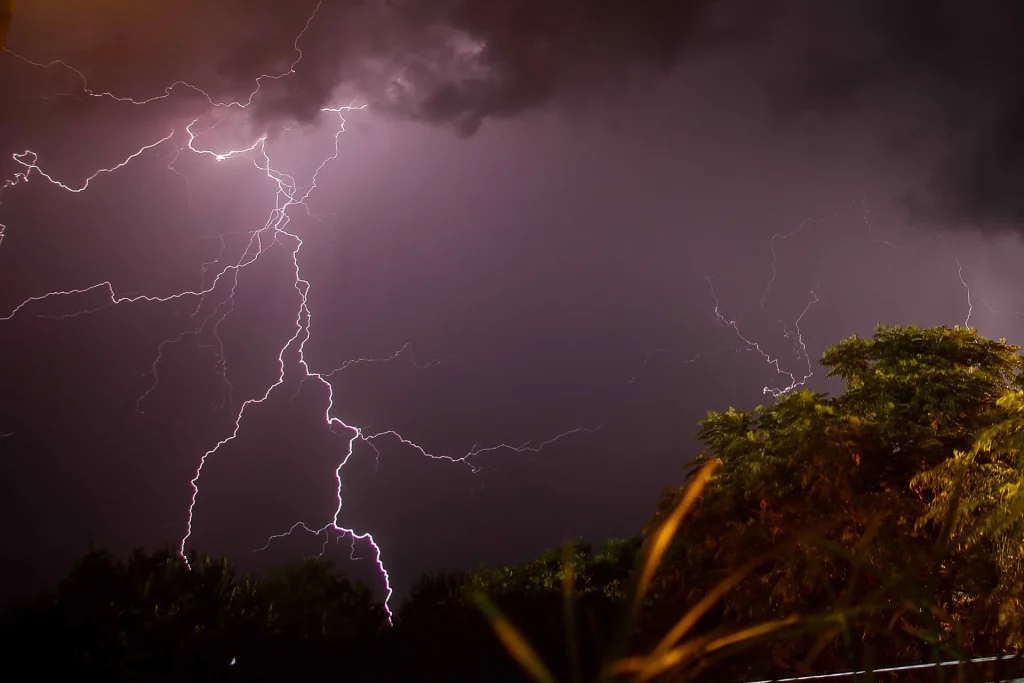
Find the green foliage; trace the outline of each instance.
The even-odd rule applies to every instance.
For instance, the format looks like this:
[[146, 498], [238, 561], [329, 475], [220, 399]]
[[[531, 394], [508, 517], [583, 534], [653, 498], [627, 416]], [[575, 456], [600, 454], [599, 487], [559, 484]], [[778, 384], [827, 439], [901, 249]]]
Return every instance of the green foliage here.
[[289, 564], [272, 572], [260, 585], [260, 592], [267, 605], [267, 618], [272, 632], [285, 635], [292, 640], [349, 639], [374, 635], [386, 623], [386, 615], [381, 604], [377, 603], [369, 589], [364, 585], [351, 582], [337, 573], [329, 560], [312, 559], [301, 563]]
[[932, 469], [917, 476], [914, 481], [915, 487], [931, 496], [931, 504], [918, 525], [924, 528], [949, 522], [952, 546], [960, 556], [972, 558], [976, 565], [989, 573], [983, 591], [961, 590], [956, 597], [963, 604], [975, 603], [977, 610], [997, 615], [997, 627], [1008, 634], [1008, 644], [1013, 648], [1024, 649], [1024, 391], [1010, 389], [997, 403], [1005, 415], [982, 432], [972, 447], [955, 455]]
[[[714, 632], [688, 637], [709, 610], [750, 573], [755, 565], [750, 564], [727, 577], [682, 615], [653, 648], [644, 654], [627, 656], [637, 613], [646, 603], [645, 597], [683, 519], [693, 508], [720, 461], [711, 458], [696, 474], [673, 510], [644, 543], [640, 550], [627, 595], [621, 604], [627, 608], [621, 637], [606, 654], [604, 667], [596, 674], [599, 681], [627, 678], [635, 683], [644, 683], [671, 673], [677, 677], [699, 672], [707, 656], [729, 647], [753, 641], [796, 625], [800, 620], [793, 617], [768, 622], [730, 632]], [[473, 596], [501, 642], [512, 657], [535, 683], [555, 683], [556, 679], [541, 655], [513, 622], [481, 592]], [[562, 557], [566, 576], [573, 575], [574, 549], [567, 547]], [[572, 584], [567, 580], [563, 583], [566, 602], [572, 599]], [[582, 668], [578, 666], [572, 668], [575, 680], [581, 680]], [[567, 637], [574, 638], [570, 619], [566, 617]], [[578, 654], [578, 647], [570, 647], [569, 653]]]
[[[575, 661], [583, 662], [580, 675], [590, 677], [596, 672], [603, 652], [615, 636], [616, 617], [620, 614], [641, 542], [638, 537], [626, 540], [609, 540], [599, 551], [584, 543], [569, 543], [564, 550], [554, 550], [519, 565], [483, 568], [471, 573], [434, 574], [421, 577], [399, 609], [393, 636], [397, 656], [416, 661], [426, 670], [444, 670], [451, 680], [521, 680], [521, 673], [489, 630], [476, 598], [480, 595], [488, 596], [489, 604], [516, 626], [525, 639], [535, 644], [537, 656], [549, 664], [557, 677], [566, 679]], [[579, 625], [576, 653], [567, 653], [564, 631], [568, 622]], [[458, 656], [453, 658], [452, 643], [459, 643]], [[572, 595], [566, 606], [566, 584]]]
[[552, 550], [521, 565], [496, 568], [484, 568], [469, 577], [468, 587], [473, 591], [485, 593], [492, 596], [541, 594], [558, 595], [562, 593], [566, 571], [570, 571], [574, 579], [573, 590], [578, 595], [600, 594], [611, 600], [621, 600], [625, 595], [627, 585], [642, 539], [636, 537], [631, 539], [610, 539], [596, 555], [590, 543], [572, 543], [567, 546], [570, 562], [567, 568], [563, 550]]
[[[1001, 397], [1019, 388], [1024, 364], [1015, 345], [983, 339], [971, 328], [879, 327], [872, 339], [849, 338], [825, 351], [821, 364], [848, 383], [846, 393], [835, 397], [807, 392], [793, 393], [752, 411], [709, 412], [698, 433], [705, 446], [693, 469], [716, 457], [722, 464], [686, 525], [676, 537], [677, 555], [660, 573], [660, 604], [674, 603], [680, 611], [706, 594], [718, 578], [735, 571], [755, 555], [773, 558], [723, 601], [713, 623], [750, 624], [795, 614], [823, 613], [872, 601], [875, 607], [857, 612], [845, 629], [856, 631], [861, 642], [884, 661], [918, 660], [928, 654], [921, 637], [934, 642], [929, 647], [962, 647], [975, 652], [997, 647], [1020, 636], [1007, 619], [993, 625], [987, 595], [1009, 575], [989, 553], [966, 553], [945, 544], [943, 525], [920, 520], [940, 520], [944, 512], [923, 484], [936, 475], [953, 482], [948, 471], [979, 437], [1006, 433], [1008, 402]], [[798, 669], [812, 641], [805, 639], [775, 645], [762, 655], [781, 669]], [[837, 630], [833, 641], [820, 646], [818, 668], [840, 668], [855, 658]], [[971, 489], [1008, 496], [1009, 469], [984, 474], [985, 486]], [[677, 504], [682, 491], [670, 488], [664, 492], [650, 530]], [[946, 503], [952, 501], [953, 488], [946, 487]], [[988, 528], [1003, 528], [994, 516]]]
[[828, 376], [846, 379], [849, 386], [840, 400], [850, 413], [860, 415], [886, 427], [882, 440], [891, 450], [912, 449], [923, 467], [930, 467], [951, 456], [950, 447], [967, 449], [981, 430], [993, 424], [998, 401], [1008, 389], [1021, 387], [1020, 373], [1024, 368], [1024, 361], [1017, 353], [1020, 347], [981, 338], [974, 329], [937, 327], [928, 329], [880, 326], [872, 340], [851, 337], [825, 352], [821, 365], [833, 368]]

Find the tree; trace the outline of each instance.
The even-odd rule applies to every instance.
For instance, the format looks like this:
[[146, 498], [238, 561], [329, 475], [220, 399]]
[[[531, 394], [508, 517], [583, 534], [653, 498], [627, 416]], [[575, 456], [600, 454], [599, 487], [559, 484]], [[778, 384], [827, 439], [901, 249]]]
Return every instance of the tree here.
[[975, 607], [997, 615], [999, 629], [1008, 633], [1008, 646], [1018, 650], [1024, 648], [1024, 391], [1010, 389], [997, 403], [1006, 413], [1005, 417], [982, 432], [970, 449], [956, 452], [954, 456], [915, 478], [914, 483], [918, 489], [931, 495], [931, 504], [919, 523], [921, 527], [949, 522], [952, 543], [963, 555], [975, 557], [977, 562], [987, 561], [994, 565], [996, 579], [984, 595], [962, 590], [956, 597], [961, 603], [975, 603]]
[[382, 605], [365, 585], [350, 581], [338, 572], [330, 561], [315, 558], [285, 565], [269, 573], [257, 586], [265, 612], [265, 626], [259, 637], [250, 644], [251, 670], [261, 672], [269, 680], [288, 678], [301, 674], [316, 675], [334, 671], [344, 671], [346, 680], [377, 680], [373, 675], [380, 637], [387, 626], [387, 616]]
[[165, 550], [150, 555], [137, 550], [124, 562], [116, 561], [104, 552], [91, 552], [78, 562], [53, 595], [44, 596], [16, 611], [16, 619], [7, 619], [12, 641], [26, 646], [11, 651], [38, 652], [40, 643], [47, 643], [48, 658], [32, 665], [42, 672], [76, 672], [116, 680], [133, 676], [144, 676], [146, 680], [172, 680], [213, 671], [226, 672], [239, 650], [262, 626], [260, 603], [252, 581], [237, 581], [230, 562], [194, 556], [190, 570], [177, 555]]
[[79, 561], [53, 594], [43, 596], [4, 615], [3, 638], [13, 652], [38, 653], [43, 643], [50, 654], [45, 661], [31, 663], [36, 672], [56, 674], [84, 674], [105, 680], [220, 680], [230, 678], [279, 680], [296, 675], [331, 673], [344, 666], [347, 680], [379, 680], [369, 675], [377, 640], [386, 624], [383, 608], [364, 585], [346, 580], [327, 561], [313, 560], [285, 565], [263, 580], [237, 576], [230, 561], [196, 555], [187, 564], [175, 553], [166, 550], [150, 554], [137, 550], [123, 563], [102, 552], [91, 552]]
[[260, 594], [267, 603], [270, 629], [294, 641], [320, 641], [336, 642], [376, 636], [386, 625], [386, 615], [382, 605], [375, 600], [371, 591], [364, 584], [352, 582], [337, 572], [330, 561], [315, 558], [288, 564], [270, 573], [260, 584]]
[[[496, 639], [473, 597], [482, 593], [502, 609], [558, 673], [567, 674], [571, 665], [566, 634], [564, 582], [571, 578], [571, 610], [579, 629], [575, 641], [585, 674], [595, 673], [602, 660], [602, 650], [612, 640], [640, 545], [640, 539], [609, 540], [596, 552], [590, 544], [577, 542], [560, 549], [548, 551], [522, 564], [485, 568], [469, 573], [433, 574], [421, 577], [401, 606], [393, 638], [397, 658], [418, 662], [421, 670], [442, 672], [447, 680], [523, 681], [521, 670]], [[396, 675], [394, 680], [405, 680], [408, 676]], [[566, 558], [570, 569], [566, 575]]]
[[[846, 610], [847, 624], [856, 626], [864, 646], [886, 662], [922, 657], [921, 633], [950, 645], [955, 639], [954, 623], [970, 624], [963, 646], [971, 651], [1000, 646], [1008, 635], [1007, 624], [993, 624], [982, 599], [1005, 575], [991, 555], [966, 555], [942, 543], [943, 525], [935, 522], [934, 492], [912, 483], [927, 472], [942, 473], [956, 457], [1008, 418], [1007, 392], [1019, 390], [1024, 363], [1018, 347], [980, 337], [972, 328], [879, 327], [870, 340], [853, 336], [826, 350], [821, 360], [830, 377], [846, 379], [846, 392], [838, 397], [804, 391], [780, 397], [774, 404], [745, 411], [710, 412], [698, 434], [705, 447], [690, 473], [714, 456], [722, 463], [677, 539], [676, 561], [667, 563], [660, 580], [663, 606], [673, 601], [680, 609], [700, 598], [721, 578], [763, 555], [765, 564], [727, 596], [706, 628], [725, 623], [752, 623], [794, 613], [806, 615]], [[820, 645], [822, 662], [844, 667], [854, 652], [842, 644], [843, 627], [834, 625]], [[806, 640], [773, 647], [769, 654], [777, 668], [791, 669], [814, 643]], [[681, 489], [668, 489], [660, 498], [655, 524], [676, 505]]]

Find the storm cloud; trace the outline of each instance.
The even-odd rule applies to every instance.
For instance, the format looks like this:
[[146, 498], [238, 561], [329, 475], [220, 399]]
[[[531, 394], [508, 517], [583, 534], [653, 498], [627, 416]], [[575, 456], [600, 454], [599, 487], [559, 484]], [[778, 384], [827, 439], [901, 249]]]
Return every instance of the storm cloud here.
[[779, 100], [787, 111], [811, 110], [832, 117], [856, 117], [888, 138], [895, 154], [912, 154], [932, 149], [934, 157], [926, 194], [906, 197], [912, 219], [954, 226], [997, 228], [1018, 225], [1024, 218], [1024, 55], [1024, 44], [1019, 37], [1019, 27], [1024, 24], [1024, 5], [1006, 0], [986, 0], [978, 3], [868, 0], [856, 3], [828, 4], [809, 2], [794, 2], [784, 24], [798, 46], [779, 87]]
[[[159, 94], [153, 83], [185, 80], [202, 88], [217, 101], [245, 101], [259, 75], [287, 73], [298, 56], [291, 43], [306, 26], [298, 46], [303, 56], [286, 79], [263, 79], [249, 112], [258, 125], [315, 121], [321, 109], [347, 98], [367, 102], [380, 113], [474, 134], [487, 119], [512, 118], [527, 110], [615, 93], [637, 80], [671, 72], [678, 64], [716, 54], [752, 54], [750, 80], [768, 91], [784, 128], [848, 119], [886, 139], [895, 155], [921, 155], [932, 167], [929, 181], [922, 191], [905, 197], [914, 220], [958, 226], [1004, 227], [1024, 219], [1024, 48], [1017, 29], [1024, 24], [1024, 6], [1011, 0], [985, 0], [981, 2], [862, 0], [851, 4], [799, 0], [768, 3], [729, 0], [341, 0], [274, 2], [267, 0], [148, 2], [109, 0], [99, 5], [44, 0], [21, 9], [16, 50], [38, 60], [61, 58], [83, 70], [94, 89], [144, 98]], [[58, 55], [33, 53], [34, 38], [54, 45], [54, 16], [58, 16]], [[192, 102], [197, 94], [180, 87], [174, 94]]]
[[[301, 59], [286, 80], [265, 79], [260, 83], [261, 96], [253, 102], [253, 117], [266, 121], [285, 119], [309, 121], [342, 93], [349, 93], [394, 116], [452, 126], [464, 134], [474, 132], [486, 118], [510, 117], [572, 92], [616, 87], [635, 66], [668, 72], [692, 42], [708, 2], [652, 1], [578, 2], [428, 0], [424, 2], [340, 1], [272, 3], [231, 0], [215, 4], [191, 0], [169, 3], [108, 2], [100, 12], [104, 21], [88, 20], [93, 10], [52, 1], [33, 7], [32, 14], [64, 13], [68, 34], [61, 57], [90, 75], [102, 75], [102, 88], [140, 98], [152, 96], [153, 82], [187, 80], [211, 94], [215, 102], [246, 97], [258, 75], [285, 73], [298, 56], [291, 41], [305, 27], [300, 41]], [[126, 49], [144, 56], [145, 69], [124, 59]], [[169, 30], [201, 15], [202, 23], [186, 29]]]

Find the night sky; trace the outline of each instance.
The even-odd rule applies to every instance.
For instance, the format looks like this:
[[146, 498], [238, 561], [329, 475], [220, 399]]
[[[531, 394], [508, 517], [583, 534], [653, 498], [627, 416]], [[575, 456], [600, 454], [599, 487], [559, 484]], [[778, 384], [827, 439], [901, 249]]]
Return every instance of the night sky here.
[[188, 530], [193, 478], [205, 454], [186, 548], [227, 555], [249, 570], [323, 552], [384, 595], [371, 544], [333, 529], [340, 463], [343, 501], [337, 525], [375, 538], [398, 598], [423, 571], [522, 561], [567, 539], [632, 535], [651, 516], [659, 488], [682, 481], [682, 467], [697, 453], [696, 423], [709, 409], [750, 408], [797, 383], [818, 391], [841, 391], [814, 363], [826, 345], [881, 324], [974, 325], [983, 335], [1024, 343], [1024, 44], [1021, 2], [569, 0], [278, 1], [264, 0], [35, 0], [17, 5], [0, 68], [0, 502], [5, 592], [45, 589], [93, 544], [120, 553], [136, 547], [179, 547]]

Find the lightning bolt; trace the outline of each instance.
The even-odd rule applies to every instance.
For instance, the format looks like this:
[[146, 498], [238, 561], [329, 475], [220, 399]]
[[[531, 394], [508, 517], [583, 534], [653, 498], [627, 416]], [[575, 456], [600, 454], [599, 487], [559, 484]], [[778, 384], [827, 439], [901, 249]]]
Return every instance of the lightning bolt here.
[[[750, 349], [756, 352], [780, 375], [789, 378], [789, 384], [781, 389], [768, 386], [763, 387], [763, 394], [777, 397], [791, 392], [804, 385], [814, 375], [812, 363], [799, 325], [813, 305], [820, 301], [813, 288], [810, 292], [810, 299], [805, 307], [794, 323], [794, 333], [797, 347], [802, 358], [806, 364], [806, 374], [798, 379], [795, 373], [782, 369], [779, 357], [773, 357], [761, 347], [759, 343], [746, 337], [740, 329], [738, 319], [727, 319], [721, 311], [721, 305], [714, 288], [712, 276], [707, 276], [706, 280], [709, 285], [714, 303], [714, 314], [718, 322], [722, 325], [733, 329], [737, 336]], [[786, 337], [791, 336], [787, 330]]]
[[[218, 374], [226, 384], [227, 402], [233, 402], [233, 388], [228, 380], [219, 328], [232, 313], [241, 272], [258, 261], [272, 246], [286, 248], [291, 262], [291, 285], [298, 296], [291, 335], [276, 354], [277, 376], [260, 395], [242, 401], [228, 434], [203, 453], [189, 483], [191, 491], [183, 535], [178, 548], [182, 560], [188, 564], [187, 547], [194, 530], [196, 504], [200, 491], [199, 482], [208, 460], [239, 437], [247, 411], [266, 402], [286, 378], [287, 358], [295, 358], [302, 382], [315, 381], [328, 390], [323, 419], [333, 433], [347, 435], [347, 446], [335, 471], [336, 505], [332, 518], [320, 526], [298, 522], [285, 532], [269, 537], [266, 547], [277, 539], [301, 530], [324, 536], [324, 550], [331, 537], [350, 539], [354, 559], [356, 541], [367, 544], [384, 586], [383, 606], [390, 622], [391, 577], [383, 562], [381, 549], [370, 532], [342, 526], [342, 469], [355, 452], [356, 442], [364, 443], [380, 457], [377, 442], [388, 438], [426, 457], [467, 466], [474, 472], [480, 471], [479, 457], [500, 451], [516, 453], [537, 452], [574, 434], [595, 432], [602, 427], [571, 429], [537, 444], [476, 446], [459, 456], [436, 455], [394, 430], [369, 433], [333, 415], [334, 400], [333, 375], [356, 364], [391, 361], [407, 351], [414, 366], [424, 368], [445, 361], [438, 359], [419, 365], [408, 343], [390, 357], [353, 359], [327, 372], [312, 371], [305, 357], [305, 344], [310, 338], [313, 320], [309, 304], [310, 282], [303, 277], [300, 260], [304, 240], [290, 226], [293, 211], [300, 209], [317, 221], [306, 203], [318, 186], [319, 173], [340, 155], [340, 136], [345, 130], [345, 113], [363, 110], [365, 106], [348, 105], [322, 108], [322, 114], [338, 116], [330, 153], [322, 159], [304, 186], [273, 165], [266, 134], [257, 137], [251, 144], [237, 149], [217, 150], [202, 145], [196, 128], [201, 116], [142, 146], [116, 164], [95, 171], [79, 184], [59, 180], [41, 166], [39, 155], [28, 149], [10, 157], [22, 168], [0, 185], [0, 193], [38, 178], [63, 191], [80, 194], [104, 176], [115, 173], [160, 146], [172, 146], [172, 159], [166, 168], [184, 178], [188, 189], [188, 178], [173, 166], [181, 154], [188, 153], [220, 162], [247, 159], [275, 190], [275, 202], [261, 228], [244, 233], [246, 245], [237, 258], [224, 260], [226, 233], [220, 234], [221, 250], [213, 261], [203, 263], [201, 286], [165, 296], [119, 294], [113, 282], [108, 280], [81, 288], [56, 291], [29, 297], [0, 318], [0, 323], [30, 312], [51, 299], [103, 294], [104, 303], [57, 316], [36, 312], [37, 317], [60, 319], [90, 314], [111, 306], [135, 303], [195, 302], [189, 320], [194, 327], [160, 343], [148, 372], [153, 381], [135, 402], [138, 410], [159, 385], [158, 369], [166, 349], [188, 337], [212, 337]], [[294, 73], [302, 58], [300, 42], [322, 6], [320, 0], [293, 41], [295, 58], [284, 72], [257, 76], [254, 88], [244, 100], [218, 101], [199, 87], [181, 80], [166, 86], [161, 93], [139, 99], [92, 89], [82, 71], [61, 60], [40, 62], [3, 48], [8, 53], [35, 69], [67, 69], [80, 79], [83, 94], [137, 107], [170, 97], [180, 89], [202, 96], [212, 110], [245, 109], [253, 103], [265, 81], [282, 79]], [[0, 224], [0, 244], [6, 227]], [[63, 92], [53, 97], [75, 96]]]
[[[705, 276], [714, 305], [713, 311], [718, 324], [733, 330], [744, 346], [699, 353], [684, 363], [692, 363], [712, 353], [749, 351], [757, 353], [786, 383], [783, 387], [764, 386], [762, 394], [777, 397], [790, 393], [803, 386], [814, 376], [813, 362], [804, 339], [801, 324], [814, 305], [820, 303], [817, 283], [809, 292], [809, 298], [804, 308], [791, 326], [783, 320], [768, 307], [768, 301], [779, 274], [777, 244], [796, 237], [809, 228], [826, 223], [843, 214], [841, 209], [821, 218], [807, 217], [794, 229], [785, 233], [774, 233], [768, 243], [770, 256], [770, 276], [761, 294], [759, 304], [760, 310], [781, 327], [783, 339], [793, 339], [792, 350], [805, 367], [800, 376], [794, 371], [782, 369], [781, 358], [773, 355], [763, 348], [761, 344], [745, 335], [741, 329], [739, 319], [726, 317], [715, 289], [713, 276]], [[860, 205], [862, 218], [871, 242], [896, 248], [906, 248], [875, 237], [873, 226], [869, 219], [869, 211], [862, 191], [861, 198], [850, 203]], [[644, 358], [645, 365], [655, 353], [667, 351], [666, 349], [654, 349]]]
[[[713, 311], [717, 324], [732, 329], [742, 344], [738, 347], [725, 347], [699, 352], [681, 363], [692, 364], [710, 355], [728, 352], [755, 352], [786, 383], [782, 387], [765, 386], [762, 390], [763, 395], [782, 396], [804, 386], [814, 375], [814, 364], [804, 339], [801, 324], [813, 306], [821, 302], [819, 295], [820, 284], [816, 284], [809, 292], [809, 298], [802, 311], [792, 323], [787, 323], [768, 307], [768, 301], [779, 275], [779, 257], [778, 246], [782, 243], [797, 237], [807, 230], [827, 223], [838, 217], [851, 208], [858, 207], [869, 241], [873, 244], [896, 249], [915, 249], [914, 245], [902, 245], [877, 237], [871, 220], [865, 192], [861, 190], [859, 199], [851, 201], [848, 208], [837, 210], [823, 217], [808, 216], [795, 228], [788, 232], [775, 232], [767, 243], [770, 256], [770, 274], [759, 300], [760, 310], [782, 328], [782, 338], [792, 340], [792, 350], [804, 367], [803, 371], [790, 371], [781, 367], [782, 359], [778, 356], [774, 356], [758, 342], [745, 335], [741, 328], [739, 319], [727, 317], [722, 310], [722, 305], [715, 290], [713, 276], [705, 276], [714, 305]], [[647, 352], [641, 365], [646, 366], [655, 355], [672, 353], [671, 349], [655, 348]], [[634, 373], [627, 384], [633, 384], [638, 379]], [[928, 238], [937, 237], [937, 232], [931, 231]], [[970, 293], [968, 289], [968, 303], [970, 307]], [[961, 283], [965, 285], [961, 270]]]
[[[842, 214], [845, 210], [839, 210], [825, 217], [816, 219], [811, 217], [804, 219], [797, 228], [787, 233], [775, 233], [769, 241], [770, 263], [770, 276], [760, 298], [760, 310], [782, 326], [783, 338], [793, 339], [793, 351], [805, 367], [804, 374], [798, 377], [798, 372], [787, 370], [781, 367], [781, 359], [765, 350], [760, 343], [746, 336], [741, 329], [739, 319], [726, 317], [721, 308], [721, 303], [715, 291], [713, 278], [709, 275], [705, 279], [709, 286], [714, 304], [713, 312], [718, 323], [733, 330], [746, 349], [757, 353], [786, 383], [782, 388], [767, 386], [763, 387], [763, 394], [775, 397], [787, 394], [805, 385], [814, 374], [812, 361], [801, 330], [801, 323], [814, 305], [821, 302], [818, 292], [821, 284], [816, 284], [810, 291], [807, 303], [791, 327], [768, 308], [767, 302], [773, 286], [778, 278], [778, 253], [775, 244], [794, 238], [809, 227], [823, 224]], [[901, 250], [914, 250], [918, 245], [905, 245], [878, 238], [870, 218], [870, 211], [862, 189], [860, 198], [851, 202], [850, 208], [859, 207], [862, 222], [866, 229], [868, 240], [873, 244]], [[955, 257], [959, 281], [966, 291], [968, 311], [963, 326], [969, 327], [973, 312], [972, 292], [964, 276], [963, 267], [958, 257]], [[926, 236], [925, 241], [935, 238], [945, 244], [945, 239], [934, 229]], [[655, 348], [645, 361], [652, 355], [659, 350]], [[700, 353], [693, 360], [700, 358]]]
[[969, 327], [970, 320], [973, 313], [973, 305], [971, 295], [971, 290], [967, 282], [965, 281], [963, 273], [963, 268], [959, 258], [956, 258], [956, 262], [958, 270], [958, 277], [966, 292], [966, 298], [968, 309], [967, 315], [964, 323], [964, 327]]

